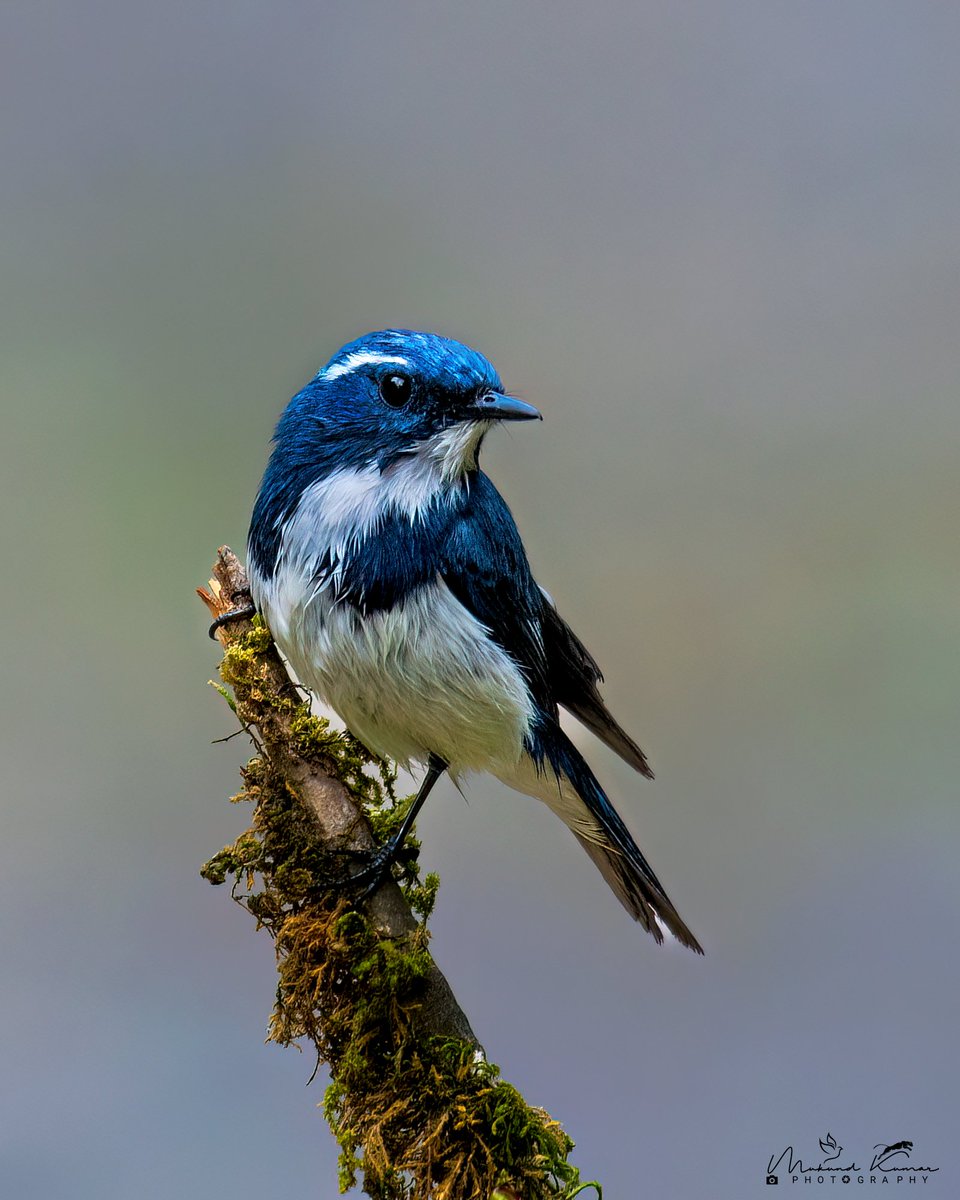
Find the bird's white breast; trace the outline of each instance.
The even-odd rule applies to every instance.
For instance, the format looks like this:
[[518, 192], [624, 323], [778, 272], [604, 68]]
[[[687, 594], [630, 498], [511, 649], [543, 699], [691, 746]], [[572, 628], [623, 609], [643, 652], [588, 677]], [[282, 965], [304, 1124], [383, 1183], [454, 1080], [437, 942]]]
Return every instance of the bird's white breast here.
[[[402, 467], [388, 479], [375, 468], [338, 472], [309, 487], [284, 527], [274, 578], [265, 581], [251, 564], [251, 590], [281, 649], [300, 680], [340, 714], [349, 729], [374, 752], [402, 763], [425, 760], [433, 752], [449, 763], [452, 771], [508, 769], [518, 762], [535, 709], [526, 683], [514, 660], [490, 638], [489, 632], [455, 597], [440, 577], [415, 589], [390, 609], [364, 615], [352, 605], [336, 600], [337, 565], [364, 536], [375, 536], [380, 517], [391, 504], [415, 521], [443, 483], [444, 455], [434, 453], [402, 460]], [[318, 582], [318, 563], [333, 560], [333, 569]]]

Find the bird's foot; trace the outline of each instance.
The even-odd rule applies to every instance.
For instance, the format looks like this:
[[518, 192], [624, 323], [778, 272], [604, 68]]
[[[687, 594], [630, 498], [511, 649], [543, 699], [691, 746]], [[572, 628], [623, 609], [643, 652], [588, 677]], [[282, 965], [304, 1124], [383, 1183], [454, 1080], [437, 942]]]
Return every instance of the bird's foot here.
[[408, 867], [418, 858], [420, 848], [416, 845], [404, 844], [404, 839], [395, 836], [376, 850], [349, 850], [338, 852], [342, 856], [365, 861], [365, 865], [359, 871], [331, 882], [331, 886], [352, 890], [359, 887], [361, 899], [369, 897], [387, 879], [394, 864]]
[[416, 817], [429, 793], [439, 777], [447, 768], [447, 763], [432, 753], [428, 761], [428, 768], [417, 795], [407, 809], [398, 829], [386, 843], [372, 851], [346, 851], [349, 856], [364, 858], [369, 855], [367, 863], [360, 871], [337, 882], [344, 888], [362, 887], [360, 898], [367, 898], [386, 880], [394, 863], [405, 864], [409, 871], [410, 863], [418, 856], [419, 848], [416, 844], [407, 845], [407, 839], [412, 834]]

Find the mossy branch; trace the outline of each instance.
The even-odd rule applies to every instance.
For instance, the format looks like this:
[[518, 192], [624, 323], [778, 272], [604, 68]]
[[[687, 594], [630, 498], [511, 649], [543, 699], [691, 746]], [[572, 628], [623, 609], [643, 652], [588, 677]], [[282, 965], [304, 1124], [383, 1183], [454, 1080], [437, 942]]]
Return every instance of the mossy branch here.
[[[253, 741], [257, 752], [242, 771], [243, 789], [233, 800], [254, 803], [252, 827], [203, 866], [201, 874], [215, 885], [231, 880], [233, 896], [275, 940], [279, 980], [268, 1037], [284, 1046], [307, 1039], [332, 1075], [322, 1108], [340, 1145], [340, 1189], [345, 1192], [363, 1174], [363, 1191], [378, 1200], [568, 1200], [596, 1184], [583, 1183], [568, 1158], [574, 1144], [544, 1110], [529, 1106], [488, 1061], [451, 989], [429, 954], [426, 922], [437, 896], [437, 876], [422, 877], [410, 854], [368, 900], [358, 901], [330, 881], [349, 873], [350, 852], [366, 852], [385, 841], [398, 826], [409, 800], [396, 799], [394, 769], [372, 758], [357, 741], [311, 713], [309, 702], [292, 682], [263, 623], [242, 617], [217, 630], [224, 652], [219, 690]], [[219, 617], [250, 598], [240, 560], [226, 547], [219, 549], [208, 590], [197, 589], [213, 617]]]

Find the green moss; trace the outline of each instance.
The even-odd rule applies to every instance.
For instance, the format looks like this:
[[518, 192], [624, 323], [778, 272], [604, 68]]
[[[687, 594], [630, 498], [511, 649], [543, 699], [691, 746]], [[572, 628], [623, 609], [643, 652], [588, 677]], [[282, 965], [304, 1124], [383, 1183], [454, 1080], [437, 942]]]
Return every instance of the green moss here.
[[[321, 843], [313, 822], [276, 764], [281, 758], [262, 749], [242, 770], [243, 790], [232, 799], [254, 803], [252, 827], [206, 863], [200, 873], [213, 884], [231, 883], [233, 895], [275, 939], [279, 977], [276, 1002], [269, 1024], [269, 1038], [284, 1046], [308, 1040], [332, 1074], [322, 1107], [340, 1146], [339, 1183], [344, 1192], [362, 1175], [364, 1191], [376, 1200], [463, 1200], [488, 1197], [501, 1184], [503, 1200], [570, 1200], [585, 1188], [568, 1158], [574, 1144], [544, 1111], [530, 1107], [472, 1042], [424, 1037], [417, 1032], [417, 1014], [433, 967], [426, 921], [437, 899], [438, 876], [422, 876], [412, 855], [393, 870], [420, 922], [405, 938], [385, 938], [371, 924], [362, 908], [331, 883], [344, 873], [344, 861]], [[260, 727], [283, 713], [285, 750], [317, 764], [341, 780], [364, 809], [378, 844], [395, 834], [413, 798], [395, 796], [396, 770], [370, 756], [360, 743], [313, 714], [292, 688], [279, 695], [267, 686], [270, 633], [259, 624], [226, 648], [221, 674], [234, 691], [241, 718]]]

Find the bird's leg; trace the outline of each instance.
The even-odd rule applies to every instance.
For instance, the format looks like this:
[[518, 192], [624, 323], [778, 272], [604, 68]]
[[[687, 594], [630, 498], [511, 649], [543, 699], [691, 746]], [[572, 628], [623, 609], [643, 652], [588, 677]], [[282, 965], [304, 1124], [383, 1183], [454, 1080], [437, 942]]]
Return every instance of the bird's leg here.
[[389, 841], [375, 851], [368, 864], [345, 881], [352, 887], [358, 884], [366, 884], [361, 896], [368, 896], [376, 890], [388, 875], [391, 867], [400, 855], [406, 838], [410, 833], [419, 812], [436, 782], [447, 769], [448, 764], [438, 756], [431, 753], [428, 759], [427, 770], [417, 794], [397, 832]]
[[231, 610], [218, 616], [209, 627], [208, 634], [211, 639], [215, 639], [216, 631], [223, 626], [235, 620], [246, 618], [251, 618], [255, 615], [257, 610], [251, 603]]

